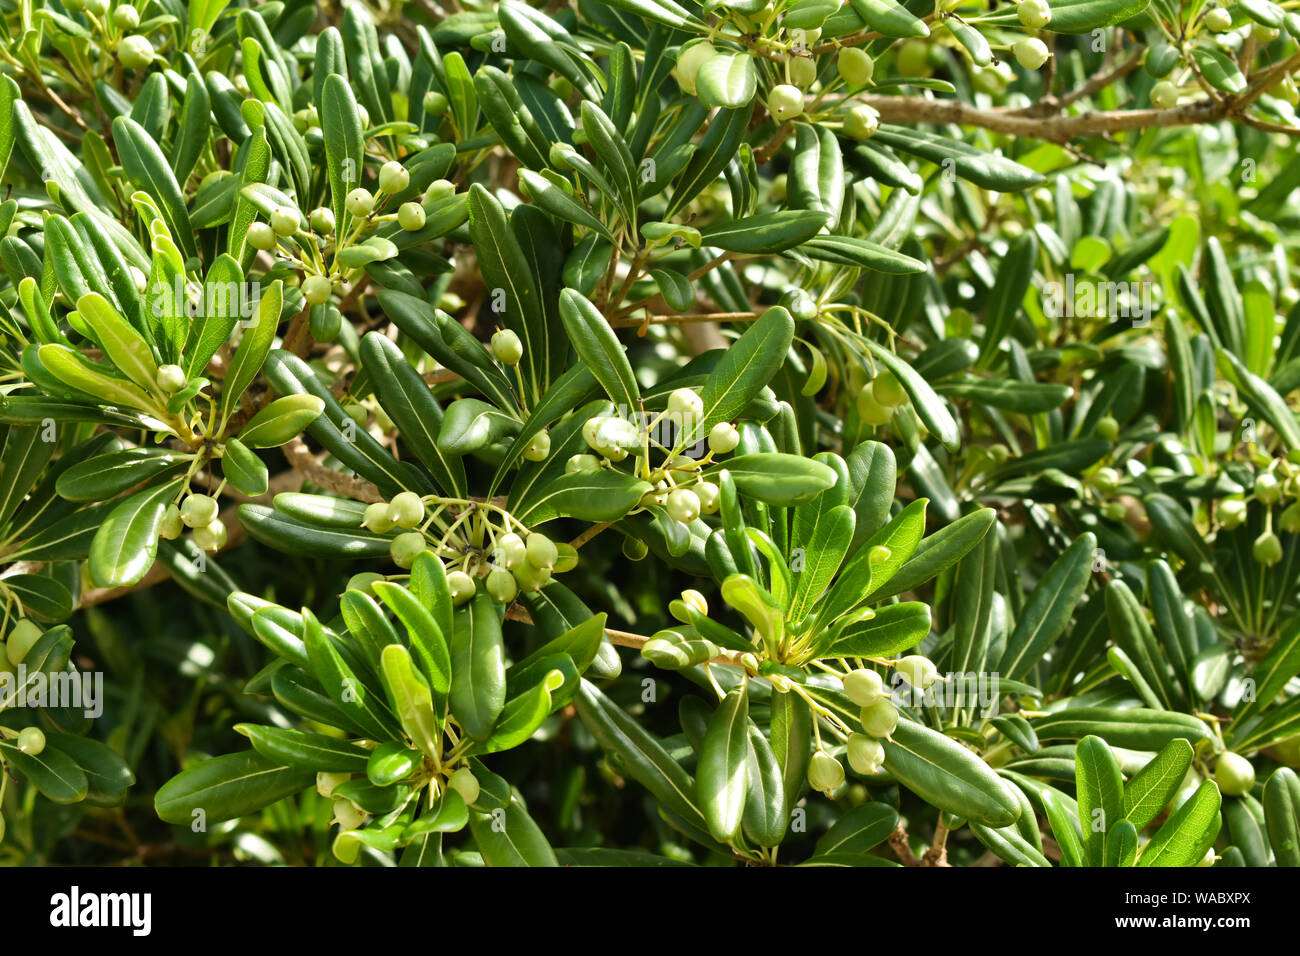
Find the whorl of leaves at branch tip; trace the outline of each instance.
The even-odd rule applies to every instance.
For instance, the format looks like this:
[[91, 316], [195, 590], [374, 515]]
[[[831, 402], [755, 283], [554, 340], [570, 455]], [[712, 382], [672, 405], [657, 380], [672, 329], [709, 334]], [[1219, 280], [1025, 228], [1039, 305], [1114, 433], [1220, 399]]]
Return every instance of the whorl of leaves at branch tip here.
[[1165, 0], [877, 0], [488, 2], [448, 15], [410, 4], [385, 19], [368, 6], [40, 0], [0, 10], [0, 754], [0, 860], [110, 862], [127, 831], [135, 859], [349, 865], [654, 865], [691, 864], [1145, 866], [1300, 865], [1300, 300], [1286, 252], [1294, 220], [1300, 17], [1269, 0], [1186, 6]]

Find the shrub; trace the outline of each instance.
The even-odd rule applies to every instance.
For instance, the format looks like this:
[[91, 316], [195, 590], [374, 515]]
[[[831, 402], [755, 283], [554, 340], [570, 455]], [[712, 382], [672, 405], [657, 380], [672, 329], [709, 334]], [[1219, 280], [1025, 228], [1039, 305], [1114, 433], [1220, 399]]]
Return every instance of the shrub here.
[[1125, 866], [1296, 865], [1300, 820], [1300, 590], [1300, 312], [1290, 263], [1300, 19], [1267, 0], [1218, 7], [1106, 0], [991, 4], [881, 0], [491, 2], [435, 17], [436, 5], [149, 3], [65, 1], [4, 7], [0, 86], [1, 550], [3, 857], [12, 862], [242, 862], [349, 865], [757, 864]]

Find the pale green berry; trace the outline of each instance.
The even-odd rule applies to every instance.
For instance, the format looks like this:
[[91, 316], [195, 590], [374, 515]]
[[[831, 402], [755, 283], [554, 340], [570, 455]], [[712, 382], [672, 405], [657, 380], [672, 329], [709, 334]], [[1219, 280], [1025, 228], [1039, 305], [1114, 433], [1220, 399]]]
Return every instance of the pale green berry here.
[[336, 223], [333, 211], [325, 207], [318, 207], [311, 212], [309, 219], [310, 225], [313, 231], [323, 236], [333, 234]]
[[1279, 526], [1282, 531], [1291, 534], [1300, 533], [1300, 500], [1293, 503], [1283, 510], [1279, 518]]
[[552, 571], [556, 573], [564, 573], [577, 566], [578, 560], [577, 550], [565, 542], [559, 542], [555, 544], [557, 551], [557, 558]]
[[1271, 531], [1265, 531], [1258, 536], [1252, 547], [1252, 553], [1255, 561], [1264, 566], [1270, 567], [1278, 563], [1282, 557], [1282, 547], [1279, 539], [1276, 534]]
[[140, 20], [139, 12], [132, 6], [126, 5], [117, 7], [113, 12], [112, 17], [113, 22], [116, 27], [122, 30], [130, 30], [138, 27]]
[[147, 66], [153, 61], [155, 54], [153, 47], [147, 38], [139, 35], [131, 35], [123, 38], [118, 47], [117, 56], [120, 63], [128, 69], [139, 69]]
[[511, 570], [521, 590], [528, 592], [538, 591], [550, 581], [552, 572], [548, 569], [537, 567], [529, 561], [525, 561]]
[[865, 732], [872, 737], [889, 737], [896, 728], [899, 717], [899, 712], [892, 702], [882, 697], [862, 708], [860, 715], [861, 722]]
[[1241, 525], [1246, 518], [1248, 505], [1244, 500], [1237, 498], [1222, 500], [1217, 507], [1217, 514], [1220, 525], [1227, 530], [1232, 530]]
[[866, 104], [856, 104], [849, 109], [843, 121], [843, 129], [846, 135], [856, 141], [864, 141], [875, 135], [879, 128], [879, 114], [877, 110]]
[[39, 755], [44, 750], [46, 742], [44, 733], [38, 727], [29, 726], [20, 731], [17, 740], [18, 749], [22, 752], [31, 756]]
[[365, 510], [361, 526], [378, 534], [383, 534], [392, 529], [393, 523], [389, 516], [389, 504], [381, 501], [369, 504]]
[[566, 473], [576, 473], [584, 471], [590, 471], [599, 468], [601, 462], [594, 456], [586, 453], [572, 455], [566, 463]]
[[303, 280], [301, 288], [304, 298], [309, 305], [322, 305], [330, 301], [332, 294], [332, 282], [328, 277], [320, 275], [311, 275]]
[[467, 805], [472, 805], [477, 801], [480, 791], [478, 781], [470, 769], [466, 767], [461, 767], [452, 774], [448, 781], [448, 786], [460, 795]]
[[907, 393], [894, 375], [887, 370], [882, 370], [872, 382], [872, 397], [883, 406], [894, 407], [901, 405], [907, 400]]
[[689, 95], [696, 95], [696, 79], [701, 66], [716, 55], [716, 50], [707, 40], [687, 44], [679, 53], [674, 73], [682, 90]]
[[194, 528], [192, 536], [195, 545], [205, 551], [217, 551], [224, 547], [228, 539], [228, 534], [223, 522], [219, 518], [215, 518], [203, 526]]
[[423, 533], [416, 531], [410, 531], [396, 536], [390, 544], [390, 557], [397, 566], [404, 569], [409, 569], [417, 556], [429, 547]]
[[40, 640], [44, 632], [38, 625], [29, 619], [25, 618], [19, 620], [10, 633], [6, 645], [6, 655], [10, 664], [16, 666], [22, 661], [33, 646]]
[[680, 523], [688, 524], [700, 515], [701, 501], [693, 490], [686, 488], [677, 488], [669, 492], [665, 506], [669, 516]]
[[435, 201], [455, 195], [456, 191], [456, 187], [453, 182], [445, 179], [440, 179], [432, 182], [427, 188], [425, 192], [426, 199], [430, 201]]
[[691, 487], [696, 494], [700, 502], [700, 514], [713, 514], [718, 510], [719, 504], [720, 490], [718, 486], [712, 482], [700, 481]]
[[1213, 32], [1220, 33], [1229, 31], [1232, 26], [1232, 17], [1229, 11], [1221, 7], [1217, 7], [1207, 12], [1205, 16], [1205, 25]]
[[173, 504], [169, 504], [164, 513], [159, 529], [160, 537], [166, 540], [174, 540], [180, 536], [184, 527], [179, 508]]
[[1250, 792], [1255, 782], [1255, 770], [1250, 761], [1238, 754], [1229, 751], [1220, 755], [1215, 768], [1215, 779], [1222, 793], [1229, 796], [1242, 796]]
[[419, 495], [410, 491], [404, 491], [397, 494], [389, 503], [387, 515], [390, 522], [398, 527], [409, 530], [417, 527], [425, 519], [425, 510], [424, 505]]
[[1150, 94], [1150, 99], [1153, 106], [1159, 109], [1173, 109], [1177, 104], [1179, 96], [1178, 89], [1171, 81], [1162, 80], [1153, 85]]
[[522, 456], [529, 461], [538, 462], [544, 461], [549, 456], [551, 448], [551, 440], [547, 432], [543, 431], [532, 437]]
[[197, 494], [192, 494], [183, 501], [180, 510], [181, 516], [185, 525], [191, 528], [197, 528], [205, 526], [216, 518], [219, 510], [217, 500], [207, 495]]
[[879, 772], [884, 763], [885, 753], [883, 745], [875, 739], [859, 734], [854, 733], [849, 736], [847, 743], [847, 754], [850, 767], [856, 772], [863, 775], [873, 775]]
[[1017, 10], [1019, 21], [1026, 27], [1032, 29], [1042, 29], [1051, 21], [1051, 10], [1047, 3], [1042, 0], [1022, 0]]
[[874, 62], [871, 56], [859, 47], [845, 47], [840, 50], [837, 57], [837, 68], [840, 78], [851, 88], [858, 88], [871, 82], [874, 71]]
[[734, 450], [740, 444], [740, 437], [738, 429], [729, 422], [720, 422], [711, 429], [708, 438], [708, 444], [711, 451], [717, 454], [726, 454]]
[[410, 181], [410, 174], [402, 164], [394, 160], [384, 163], [379, 170], [378, 181], [379, 190], [384, 193], [395, 194], [406, 189]]
[[449, 102], [446, 96], [440, 92], [431, 90], [426, 92], [422, 100], [422, 107], [424, 112], [432, 116], [440, 116], [444, 114], [448, 108]]
[[275, 234], [283, 239], [295, 235], [299, 225], [299, 216], [297, 210], [286, 206], [279, 206], [273, 210], [270, 216], [270, 225]]
[[346, 209], [353, 217], [364, 218], [370, 215], [374, 207], [374, 198], [368, 189], [358, 187], [348, 193], [345, 202]]
[[1016, 41], [1013, 45], [1013, 53], [1018, 63], [1024, 68], [1031, 71], [1040, 69], [1050, 56], [1050, 52], [1045, 43], [1036, 37], [1025, 37]]
[[275, 233], [271, 226], [262, 222], [254, 222], [249, 225], [246, 234], [246, 242], [255, 249], [262, 251], [268, 251], [276, 247], [277, 241]]
[[[333, 804], [334, 818], [340, 825], [343, 830], [353, 830], [359, 827], [366, 821], [367, 813], [349, 800], [342, 798], [333, 798]], [[356, 854], [352, 853], [352, 857], [354, 861]]]
[[883, 679], [877, 671], [866, 669], [857, 669], [844, 676], [843, 683], [844, 692], [852, 702], [860, 707], [871, 705], [885, 695], [886, 691]]
[[185, 387], [188, 382], [188, 378], [185, 372], [179, 365], [168, 364], [159, 367], [156, 377], [156, 382], [159, 388], [166, 394], [173, 394]]
[[784, 122], [800, 115], [804, 109], [804, 94], [798, 87], [788, 84], [782, 84], [773, 88], [767, 99], [768, 110], [777, 122]]
[[518, 591], [518, 586], [513, 575], [508, 570], [496, 569], [488, 573], [485, 582], [486, 590], [493, 599], [499, 603], [508, 604], [514, 601]]
[[535, 532], [529, 534], [525, 540], [525, 545], [527, 562], [540, 569], [552, 570], [558, 557], [558, 552], [553, 542], [543, 534]]
[[929, 658], [919, 655], [910, 655], [895, 661], [894, 668], [907, 683], [923, 690], [932, 685], [938, 678], [938, 672], [935, 665]]
[[668, 412], [684, 417], [697, 418], [703, 412], [703, 403], [701, 398], [694, 390], [687, 388], [679, 388], [670, 393], [667, 403]]
[[504, 364], [513, 367], [521, 361], [523, 354], [523, 347], [519, 336], [510, 329], [501, 329], [493, 334], [490, 345], [494, 356]]
[[317, 773], [316, 782], [316, 791], [320, 796], [330, 798], [335, 788], [351, 779], [351, 774], [339, 772], [326, 772], [322, 771]]
[[1120, 486], [1122, 479], [1121, 475], [1116, 469], [1109, 467], [1101, 467], [1094, 475], [1092, 479], [1093, 484], [1100, 493], [1108, 497], [1115, 494]]
[[813, 789], [829, 795], [843, 785], [845, 777], [843, 768], [839, 761], [822, 750], [814, 753], [809, 764], [808, 775], [808, 780]]
[[887, 424], [892, 420], [894, 413], [894, 408], [883, 405], [875, 398], [873, 384], [867, 383], [860, 391], [857, 400], [857, 409], [859, 417], [864, 423], [873, 426], [882, 426]]
[[423, 208], [419, 203], [412, 201], [401, 204], [398, 211], [398, 221], [403, 230], [410, 232], [418, 231], [424, 227], [426, 220], [426, 216]]
[[801, 89], [807, 89], [816, 81], [818, 71], [816, 61], [810, 57], [800, 56], [790, 57], [788, 62], [790, 79], [794, 85]]
[[526, 546], [522, 538], [514, 532], [508, 532], [498, 537], [493, 557], [495, 562], [508, 569], [514, 569], [525, 563], [527, 554]]
[[1270, 472], [1263, 472], [1256, 477], [1254, 485], [1254, 493], [1256, 498], [1266, 505], [1273, 505], [1281, 499], [1282, 489], [1276, 477]]
[[455, 570], [447, 573], [447, 582], [453, 603], [458, 606], [467, 602], [473, 597], [476, 590], [475, 580], [466, 572], [459, 570]]

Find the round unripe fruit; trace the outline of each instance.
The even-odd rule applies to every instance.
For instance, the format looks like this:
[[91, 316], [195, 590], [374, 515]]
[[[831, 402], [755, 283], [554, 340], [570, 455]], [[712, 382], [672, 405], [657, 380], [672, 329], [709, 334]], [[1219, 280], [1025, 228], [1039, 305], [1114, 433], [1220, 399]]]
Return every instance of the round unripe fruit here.
[[1244, 522], [1247, 512], [1247, 503], [1241, 499], [1227, 499], [1219, 503], [1217, 511], [1218, 518], [1222, 527], [1227, 530], [1233, 530]]
[[218, 502], [210, 496], [198, 494], [192, 494], [184, 500], [180, 508], [181, 517], [185, 525], [191, 528], [196, 528], [205, 526], [215, 519], [218, 513]]
[[390, 161], [383, 164], [379, 170], [378, 183], [380, 191], [391, 195], [403, 191], [410, 183], [410, 174], [402, 164], [396, 161]]
[[1255, 771], [1252, 764], [1245, 758], [1238, 754], [1229, 751], [1222, 754], [1217, 761], [1215, 769], [1215, 779], [1222, 793], [1231, 796], [1242, 796], [1250, 792], [1255, 782]]
[[113, 11], [112, 18], [114, 25], [120, 29], [125, 30], [135, 29], [139, 25], [140, 19], [139, 12], [132, 6], [120, 6]]
[[918, 39], [909, 39], [902, 44], [898, 50], [896, 63], [898, 71], [902, 74], [908, 76], [929, 76], [934, 70], [929, 64], [928, 47], [926, 43]]
[[850, 767], [856, 772], [863, 775], [873, 775], [879, 772], [885, 759], [885, 752], [882, 744], [878, 741], [866, 736], [854, 733], [849, 736], [847, 743], [847, 754]]
[[1205, 24], [1212, 32], [1221, 33], [1230, 30], [1232, 26], [1232, 17], [1228, 10], [1221, 8], [1214, 8], [1206, 13], [1205, 18]]
[[1023, 37], [1013, 45], [1013, 53], [1018, 63], [1027, 70], [1039, 70], [1049, 57], [1050, 53], [1045, 43], [1036, 37]]
[[1279, 519], [1279, 526], [1283, 532], [1292, 534], [1296, 533], [1300, 533], [1300, 500], [1293, 503], [1283, 510]]
[[422, 107], [425, 113], [434, 116], [439, 116], [445, 113], [449, 105], [449, 102], [444, 94], [437, 91], [430, 91], [424, 94], [422, 102]]
[[886, 694], [886, 689], [882, 677], [875, 671], [867, 669], [860, 669], [849, 672], [843, 679], [844, 692], [852, 702], [860, 707], [866, 707], [873, 704]]
[[366, 529], [379, 534], [386, 533], [393, 528], [393, 523], [389, 516], [389, 505], [385, 502], [376, 502], [368, 505], [364, 513], [361, 526]]
[[904, 403], [907, 399], [907, 394], [895, 376], [887, 370], [882, 370], [872, 382], [872, 396], [880, 405], [888, 407], [895, 407]]
[[932, 685], [938, 678], [938, 672], [934, 663], [926, 657], [919, 655], [910, 655], [897, 660], [894, 665], [895, 669], [908, 684], [923, 690]]
[[228, 539], [227, 529], [219, 518], [215, 518], [204, 526], [194, 528], [192, 536], [195, 545], [205, 551], [216, 551], [224, 547]]
[[688, 388], [680, 388], [673, 391], [669, 396], [667, 406], [668, 412], [685, 417], [687, 416], [696, 417], [703, 413], [703, 401], [696, 392]]
[[434, 201], [449, 197], [455, 195], [456, 191], [456, 187], [454, 183], [445, 179], [440, 179], [432, 182], [427, 188], [425, 192], [426, 199]]
[[303, 280], [301, 288], [304, 298], [309, 305], [322, 305], [328, 302], [332, 295], [332, 282], [328, 277], [320, 275], [312, 275]]
[[536, 592], [545, 586], [551, 579], [551, 570], [537, 567], [526, 560], [511, 571], [514, 576], [521, 590], [528, 592]]
[[1110, 416], [1105, 416], [1098, 421], [1096, 428], [1096, 432], [1100, 438], [1112, 442], [1117, 439], [1119, 431], [1119, 426], [1117, 420]]
[[578, 555], [577, 550], [567, 543], [561, 542], [556, 543], [557, 557], [553, 572], [558, 573], [564, 573], [576, 567], [578, 562]]
[[412, 529], [418, 526], [425, 517], [425, 511], [423, 503], [419, 495], [409, 491], [403, 491], [396, 495], [389, 503], [387, 517], [392, 524], [404, 529]]
[[454, 772], [448, 780], [448, 786], [460, 795], [467, 805], [473, 804], [477, 801], [480, 791], [478, 781], [468, 767], [462, 767]]
[[358, 591], [374, 597], [373, 585], [377, 582], [386, 580], [385, 575], [375, 572], [361, 572], [350, 577], [345, 587], [345, 591]]
[[453, 603], [458, 606], [467, 602], [473, 597], [476, 590], [475, 580], [465, 571], [457, 570], [447, 573], [447, 582]]
[[1115, 468], [1103, 467], [1097, 471], [1092, 480], [1094, 485], [1101, 494], [1108, 496], [1114, 495], [1119, 488], [1122, 480], [1120, 473]]
[[160, 389], [167, 394], [173, 394], [187, 385], [188, 379], [183, 369], [179, 365], [170, 364], [159, 367], [156, 377], [156, 382]]
[[845, 47], [840, 50], [837, 59], [837, 67], [840, 78], [851, 88], [860, 87], [870, 83], [874, 72], [874, 62], [869, 54], [857, 47]]
[[296, 233], [299, 223], [299, 217], [297, 211], [289, 207], [281, 206], [273, 210], [270, 216], [270, 225], [275, 234], [282, 238], [288, 238]]
[[518, 592], [518, 586], [513, 575], [508, 570], [496, 569], [488, 573], [485, 582], [485, 586], [488, 593], [495, 601], [505, 604], [513, 603]]
[[779, 303], [788, 310], [795, 319], [801, 321], [816, 318], [818, 311], [816, 300], [805, 289], [789, 289], [782, 296]]
[[1281, 499], [1282, 489], [1276, 477], [1271, 472], [1263, 472], [1256, 477], [1254, 485], [1254, 493], [1257, 499], [1267, 505], [1273, 505]]
[[872, 107], [865, 104], [856, 104], [846, 114], [843, 124], [843, 129], [846, 135], [855, 140], [860, 142], [868, 139], [875, 135], [879, 128], [879, 113]]
[[332, 210], [324, 207], [318, 207], [310, 212], [309, 223], [313, 231], [321, 235], [331, 235], [334, 231], [336, 222]]
[[109, 4], [108, 0], [84, 0], [81, 7], [88, 13], [97, 17], [101, 17], [107, 12]]
[[699, 70], [705, 62], [717, 55], [713, 46], [707, 40], [696, 43], [692, 43], [683, 48], [679, 54], [674, 71], [679, 85], [683, 91], [689, 95], [696, 95], [696, 80]]
[[1150, 99], [1153, 106], [1159, 109], [1173, 109], [1178, 103], [1178, 89], [1173, 83], [1166, 80], [1161, 80], [1152, 87], [1150, 94]]
[[26, 754], [34, 756], [38, 755], [44, 750], [46, 741], [43, 732], [35, 726], [29, 726], [20, 731], [17, 740], [18, 749]]
[[[364, 810], [345, 798], [333, 798], [333, 805], [334, 819], [339, 822], [342, 829], [346, 831], [355, 830], [365, 822], [367, 815]], [[359, 843], [356, 848], [359, 852]]]
[[508, 569], [514, 569], [526, 562], [526, 547], [522, 538], [517, 533], [509, 532], [497, 538], [496, 547], [493, 554], [493, 558], [496, 563]]
[[418, 203], [413, 201], [404, 203], [398, 209], [398, 222], [402, 229], [409, 232], [414, 232], [423, 228], [426, 222], [426, 217], [423, 207]]
[[418, 555], [428, 548], [424, 534], [416, 531], [411, 531], [396, 536], [390, 544], [390, 555], [394, 563], [400, 568], [409, 569]]
[[1042, 0], [1022, 0], [1017, 10], [1019, 21], [1026, 27], [1032, 29], [1041, 29], [1049, 23], [1051, 18], [1051, 10], [1047, 3]]
[[783, 122], [802, 114], [804, 107], [804, 94], [798, 87], [788, 84], [783, 84], [775, 87], [768, 96], [767, 105], [770, 113], [776, 121]]
[[843, 768], [839, 761], [820, 750], [813, 754], [809, 765], [808, 780], [813, 789], [829, 795], [843, 785], [845, 777]]
[[711, 482], [702, 481], [695, 484], [692, 488], [700, 502], [700, 514], [713, 514], [718, 510], [719, 504], [720, 489], [717, 485]]
[[1264, 531], [1254, 542], [1252, 548], [1253, 557], [1259, 564], [1270, 567], [1278, 563], [1282, 557], [1282, 546], [1276, 534], [1270, 531]]
[[43, 630], [31, 620], [24, 618], [17, 623], [10, 633], [6, 645], [6, 655], [10, 664], [16, 666], [24, 659], [30, 650], [44, 634]]
[[495, 357], [504, 364], [511, 366], [517, 365], [522, 360], [523, 350], [521, 341], [516, 333], [508, 329], [502, 329], [494, 333], [491, 339], [490, 347]]
[[868, 383], [861, 390], [857, 399], [857, 411], [863, 422], [872, 426], [882, 426], [886, 424], [892, 419], [894, 412], [893, 408], [883, 405], [875, 398], [872, 384]]
[[525, 549], [527, 562], [540, 569], [552, 570], [558, 557], [558, 552], [553, 542], [543, 534], [534, 532], [528, 535], [525, 541]]
[[793, 84], [802, 89], [807, 89], [817, 80], [817, 63], [810, 57], [797, 56], [789, 59], [788, 63], [790, 78]]
[[865, 732], [872, 737], [887, 737], [892, 734], [898, 723], [899, 715], [897, 708], [887, 699], [881, 698], [862, 708], [860, 715], [861, 722]]
[[138, 69], [148, 66], [154, 58], [155, 53], [151, 43], [145, 37], [138, 35], [131, 35], [126, 37], [120, 42], [117, 52], [117, 58], [122, 65], [129, 69]]
[[665, 506], [668, 513], [673, 519], [681, 523], [686, 524], [692, 521], [700, 515], [701, 503], [699, 498], [694, 491], [686, 488], [676, 488], [668, 494], [667, 501]]
[[368, 217], [374, 208], [374, 199], [369, 190], [360, 187], [348, 192], [345, 202], [346, 208], [351, 215], [358, 218]]
[[595, 456], [588, 454], [574, 454], [566, 463], [566, 473], [573, 473], [598, 469], [600, 462]]
[[550, 453], [551, 447], [551, 440], [547, 432], [543, 431], [533, 437], [523, 453], [523, 457], [529, 461], [538, 462], [546, 460]]
[[270, 225], [260, 222], [255, 222], [249, 225], [246, 234], [246, 240], [253, 248], [262, 251], [268, 251], [275, 248], [277, 242], [275, 233]]
[[740, 444], [740, 435], [735, 426], [728, 422], [722, 422], [713, 426], [708, 437], [708, 444], [711, 451], [718, 454], [725, 454], [734, 450]]
[[169, 504], [165, 510], [159, 529], [160, 537], [166, 540], [174, 540], [180, 536], [184, 527], [179, 508], [173, 504]]

